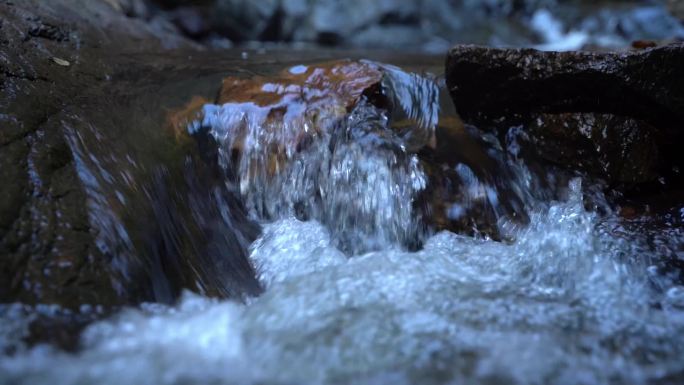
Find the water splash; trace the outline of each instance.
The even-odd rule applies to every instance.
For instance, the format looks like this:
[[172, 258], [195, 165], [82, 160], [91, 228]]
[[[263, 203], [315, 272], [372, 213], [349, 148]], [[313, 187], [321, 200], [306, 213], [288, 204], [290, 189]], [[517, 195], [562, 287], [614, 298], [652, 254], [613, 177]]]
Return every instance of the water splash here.
[[138, 382], [142, 379], [158, 384], [193, 383], [239, 384], [260, 383], [393, 383], [406, 384], [477, 383], [545, 384], [675, 383], [684, 370], [684, 310], [681, 287], [671, 285], [661, 292], [650, 285], [642, 267], [622, 257], [639, 249], [600, 230], [598, 216], [583, 209], [581, 185], [577, 179], [569, 186], [569, 199], [531, 214], [531, 225], [517, 234], [515, 242], [507, 244], [442, 232], [430, 238], [421, 252], [408, 253], [397, 250], [384, 250], [347, 259], [333, 245], [328, 230], [315, 221], [301, 222], [293, 218], [272, 223], [252, 247], [252, 259], [259, 268], [267, 292], [247, 305], [213, 300], [187, 294], [178, 306], [146, 305], [90, 327], [83, 336], [84, 350], [75, 356], [41, 348], [0, 361], [0, 369], [13, 384], [57, 381], [67, 384]]
[[422, 75], [406, 72], [398, 67], [382, 63], [367, 61], [362, 62], [377, 66], [383, 70], [382, 91], [389, 99], [393, 120], [392, 125], [401, 137], [405, 146], [411, 151], [416, 151], [427, 144], [434, 148], [436, 145], [435, 130], [439, 122], [440, 105], [439, 88], [435, 77], [429, 74]]
[[[684, 375], [684, 288], [652, 267], [659, 254], [650, 244], [654, 238], [642, 239], [624, 229], [621, 236], [611, 224], [619, 221], [609, 209], [604, 217], [584, 209], [582, 185], [577, 178], [567, 186], [567, 199], [551, 202], [542, 197], [533, 174], [519, 160], [521, 131], [514, 128], [506, 138], [506, 153], [496, 138], [480, 133], [477, 137], [488, 144], [484, 151], [451, 163], [461, 205], [448, 207], [450, 215], [459, 219], [480, 203], [490, 206], [508, 236], [507, 243], [442, 232], [427, 237], [423, 249], [413, 253], [396, 246], [419, 231], [411, 201], [426, 186], [425, 172], [396, 124], [396, 101], [383, 106], [371, 92], [357, 94], [349, 111], [329, 99], [311, 114], [300, 114], [303, 102], [278, 111], [247, 101], [205, 106], [203, 123], [192, 126], [193, 131], [206, 130], [218, 141], [221, 165], [236, 177], [239, 189], [255, 216], [271, 221], [250, 248], [250, 259], [266, 292], [243, 303], [216, 300], [186, 293], [176, 306], [146, 304], [90, 326], [82, 335], [82, 349], [73, 355], [43, 345], [27, 350], [16, 337], [25, 335], [25, 313], [16, 305], [0, 306], [0, 343], [16, 351], [0, 359], [0, 382], [16, 383], [111, 384], [125, 383], [198, 384], [304, 383], [309, 384], [377, 383], [410, 384], [474, 383], [549, 384], [678, 383]], [[529, 220], [526, 227], [506, 220], [504, 190], [518, 197]], [[409, 124], [430, 133], [432, 117], [415, 120]], [[311, 76], [316, 68], [293, 68], [292, 75]], [[684, 244], [682, 233], [666, 232], [658, 237], [677, 237], [672, 243]], [[273, 84], [276, 95], [293, 95]]]
[[[260, 102], [229, 102], [219, 105], [204, 105], [202, 122], [191, 125], [190, 129], [193, 133], [204, 127], [220, 145], [220, 165], [236, 174], [240, 191], [254, 217], [268, 220], [291, 217], [316, 219], [330, 228], [335, 242], [344, 250], [351, 253], [379, 249], [386, 246], [406, 244], [421, 238], [420, 227], [413, 219], [413, 203], [418, 192], [424, 189], [426, 181], [417, 157], [408, 148], [433, 140], [438, 111], [437, 86], [429, 79], [403, 72], [395, 67], [370, 63], [343, 63], [339, 65], [290, 69], [283, 81], [269, 81], [258, 88]], [[415, 127], [398, 132], [392, 129], [394, 110], [402, 112]], [[223, 90], [222, 94], [228, 99], [241, 97]], [[381, 78], [383, 90], [376, 91]], [[393, 107], [384, 106], [390, 100]]]

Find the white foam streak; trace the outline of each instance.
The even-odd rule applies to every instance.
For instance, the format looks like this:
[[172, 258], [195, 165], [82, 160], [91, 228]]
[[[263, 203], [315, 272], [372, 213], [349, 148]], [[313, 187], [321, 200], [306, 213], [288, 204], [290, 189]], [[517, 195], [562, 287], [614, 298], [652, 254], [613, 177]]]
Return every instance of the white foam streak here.
[[620, 256], [632, 250], [628, 244], [597, 229], [597, 217], [583, 210], [579, 181], [572, 182], [569, 202], [552, 204], [548, 211], [533, 213], [531, 226], [517, 234], [515, 243], [507, 244], [442, 232], [429, 239], [422, 251], [414, 253], [386, 250], [346, 258], [332, 246], [329, 233], [321, 224], [287, 219], [268, 225], [261, 238], [252, 245], [251, 255], [268, 290], [248, 305], [215, 301], [187, 294], [177, 307], [156, 306], [128, 312], [90, 327], [85, 335], [86, 349], [75, 356], [42, 349], [1, 361], [0, 368], [16, 383], [47, 383], [48, 379], [66, 384], [154, 383], [159, 384], [198, 383], [235, 384], [264, 383], [316, 384], [321, 383], [473, 383], [566, 384], [645, 383], [684, 371], [684, 313], [681, 288], [674, 287], [659, 295], [647, 283], [642, 267], [626, 264]]
[[[224, 168], [235, 172], [240, 191], [252, 216], [260, 220], [282, 219], [297, 215], [318, 220], [331, 230], [336, 244], [349, 253], [381, 249], [419, 238], [419, 226], [413, 218], [413, 202], [419, 192], [425, 188], [426, 178], [416, 155], [407, 151], [403, 140], [390, 127], [388, 112], [372, 105], [363, 96], [356, 104], [352, 111], [341, 113], [338, 106], [307, 106], [304, 102], [285, 97], [275, 107], [287, 107], [283, 118], [268, 118], [274, 106], [261, 107], [251, 103], [230, 103], [204, 106], [202, 123], [191, 125], [190, 132], [194, 133], [204, 126], [219, 145], [219, 161]], [[392, 88], [391, 95], [420, 127], [414, 127], [425, 137], [433, 135], [438, 113], [438, 92], [433, 80], [402, 72], [397, 67], [387, 67], [387, 78]]]

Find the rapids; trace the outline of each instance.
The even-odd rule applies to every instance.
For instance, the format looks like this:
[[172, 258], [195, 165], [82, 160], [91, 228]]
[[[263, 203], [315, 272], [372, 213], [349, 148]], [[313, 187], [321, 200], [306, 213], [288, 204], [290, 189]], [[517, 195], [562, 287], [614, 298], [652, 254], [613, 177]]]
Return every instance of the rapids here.
[[[251, 258], [267, 291], [245, 305], [227, 301], [217, 301], [186, 293], [179, 304], [171, 307], [149, 304], [122, 312], [114, 318], [90, 326], [83, 335], [83, 350], [74, 356], [42, 346], [2, 359], [0, 369], [10, 377], [8, 383], [118, 384], [123, 383], [181, 384], [314, 383], [527, 383], [531, 384], [670, 383], [684, 371], [684, 287], [671, 285], [642, 263], [624, 261], [638, 247], [601, 229], [596, 215], [583, 210], [580, 181], [573, 179], [567, 202], [554, 202], [546, 210], [532, 213], [530, 226], [520, 231], [512, 245], [443, 232], [430, 237], [421, 251], [413, 253], [387, 249], [348, 258], [332, 245], [329, 231], [315, 221], [304, 222], [291, 218], [267, 224], [262, 236], [251, 246]], [[664, 285], [662, 290], [653, 287], [653, 279]]]
[[[512, 130], [503, 146], [492, 135], [479, 134], [500, 177], [495, 183], [483, 178], [477, 164], [458, 163], [452, 168], [461, 182], [462, 200], [447, 207], [451, 217], [467, 216], [474, 202], [484, 201], [496, 214], [496, 225], [505, 235], [505, 241], [496, 241], [484, 234], [460, 235], [448, 231], [432, 232], [418, 224], [413, 202], [426, 186], [427, 177], [405, 131], [391, 129], [401, 118], [413, 122], [408, 132], [424, 131], [419, 140], [428, 143], [437, 123], [439, 81], [386, 66], [383, 86], [393, 107], [385, 110], [372, 105], [363, 96], [352, 111], [320, 130], [309, 131], [311, 139], [291, 138], [296, 129], [317, 122], [288, 117], [265, 128], [267, 114], [262, 107], [243, 103], [205, 104], [202, 120], [189, 125], [190, 133], [211, 135], [219, 145], [221, 166], [237, 179], [234, 187], [244, 199], [251, 215], [263, 225], [261, 236], [249, 247], [249, 258], [265, 291], [242, 302], [211, 299], [187, 291], [176, 305], [142, 304], [90, 325], [82, 334], [80, 350], [71, 354], [46, 345], [27, 347], [20, 340], [27, 334], [26, 321], [37, 314], [61, 311], [49, 306], [1, 305], [0, 346], [5, 353], [0, 362], [0, 378], [7, 384], [57, 383], [62, 384], [416, 384], [625, 384], [676, 383], [684, 374], [684, 287], [657, 269], [658, 250], [624, 226], [609, 207], [602, 214], [584, 209], [586, 195], [603, 198], [579, 178], [572, 178], [553, 201], [537, 190], [536, 177], [518, 157], [517, 129]], [[513, 220], [502, 206], [515, 199], [528, 219], [524, 225]], [[680, 230], [670, 228], [661, 247], [678, 247], [684, 240]], [[411, 252], [405, 240], [419, 236], [423, 247]], [[296, 76], [311, 70], [299, 65], [289, 70]], [[330, 123], [339, 115], [326, 109]], [[84, 305], [82, 313], [99, 311]], [[235, 157], [236, 139], [241, 153]], [[293, 147], [273, 146], [285, 142]]]

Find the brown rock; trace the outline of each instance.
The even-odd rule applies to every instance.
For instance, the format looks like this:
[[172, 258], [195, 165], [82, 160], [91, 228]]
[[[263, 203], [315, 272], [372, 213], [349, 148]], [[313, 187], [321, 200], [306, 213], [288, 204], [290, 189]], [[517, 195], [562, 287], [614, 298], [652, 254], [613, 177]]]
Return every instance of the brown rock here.
[[228, 78], [224, 80], [217, 102], [219, 104], [252, 102], [260, 106], [287, 107], [298, 103], [306, 105], [307, 109], [315, 110], [328, 105], [339, 105], [346, 110], [353, 108], [360, 96], [370, 88], [378, 85], [384, 75], [378, 67], [358, 61], [344, 60], [324, 63], [318, 63], [308, 66], [300, 65], [289, 68], [274, 76], [256, 76], [248, 78]]

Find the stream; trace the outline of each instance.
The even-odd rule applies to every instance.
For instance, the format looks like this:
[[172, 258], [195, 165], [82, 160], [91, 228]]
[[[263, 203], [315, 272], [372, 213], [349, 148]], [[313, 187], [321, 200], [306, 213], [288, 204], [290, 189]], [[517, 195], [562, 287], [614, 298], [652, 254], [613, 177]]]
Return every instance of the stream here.
[[[83, 335], [84, 350], [74, 356], [42, 346], [2, 361], [1, 368], [10, 375], [9, 383], [67, 383], [71, 384], [166, 383], [240, 384], [251, 383], [539, 383], [573, 384], [616, 383], [650, 383], [654, 379], [677, 378], [683, 369], [684, 287], [667, 285], [641, 260], [632, 264], [625, 262], [626, 256], [636, 257], [641, 252], [637, 246], [600, 228], [597, 217], [581, 208], [581, 182], [573, 180], [567, 201], [551, 203], [547, 210], [533, 213], [530, 226], [518, 234], [515, 243], [505, 244], [443, 232], [430, 237], [421, 252], [411, 253], [388, 249], [349, 258], [331, 244], [330, 232], [318, 223], [284, 219], [267, 225], [261, 238], [252, 246], [251, 259], [259, 268], [261, 281], [267, 286], [266, 293], [244, 305], [229, 301], [215, 301], [186, 292], [179, 304], [172, 307], [150, 304], [123, 312], [112, 319], [92, 325]], [[652, 281], [666, 285], [657, 290]]]
[[[476, 128], [447, 125], [454, 112], [439, 76], [365, 60], [339, 65], [298, 64], [283, 68], [286, 77], [322, 75], [309, 88], [289, 89], [286, 83], [264, 83], [260, 91], [278, 96], [268, 107], [238, 100], [203, 104], [199, 118], [186, 126], [188, 136], [214, 139], [219, 151], [213, 160], [226, 174], [225, 188], [241, 198], [249, 217], [261, 226], [261, 234], [248, 246], [248, 257], [263, 291], [222, 300], [186, 291], [175, 304], [149, 303], [123, 309], [83, 330], [77, 352], [66, 352], [49, 345], [26, 346], [23, 341], [31, 316], [64, 312], [53, 305], [28, 306], [19, 304], [0, 305], [0, 384], [108, 384], [446, 384], [676, 384], [684, 374], [684, 285], [659, 266], [664, 250], [682, 253], [684, 206], [663, 215], [664, 226], [653, 228], [622, 218], [607, 204], [591, 207], [587, 202], [606, 202], [601, 190], [580, 174], [563, 174], [551, 168], [533, 169], [520, 154], [520, 130], [512, 128], [503, 140]], [[101, 226], [103, 247], [116, 246], [119, 253], [134, 253], [124, 226], [109, 205], [125, 205], [125, 196], [109, 190], [120, 184], [88, 150], [87, 143], [108, 143], [103, 137], [117, 134], [92, 127], [94, 138], [73, 136], [68, 143], [76, 154], [81, 180], [90, 181], [92, 224]], [[450, 129], [467, 139], [461, 160], [440, 164], [455, 176], [457, 196], [452, 202], [438, 202], [448, 218], [466, 224], [460, 233], [425, 226], [421, 220], [437, 208], [423, 196], [431, 174], [418, 148], [443, 144], [443, 133]], [[325, 79], [352, 67], [359, 73], [344, 73], [352, 79], [373, 71], [382, 72], [382, 104], [363, 94], [348, 112], [335, 108], [339, 101]], [[213, 203], [220, 212], [230, 212], [230, 205], [217, 198]], [[484, 226], [471, 218], [484, 213], [492, 220]], [[83, 304], [80, 314], [97, 313], [99, 308]], [[341, 86], [335, 93], [353, 92]]]

